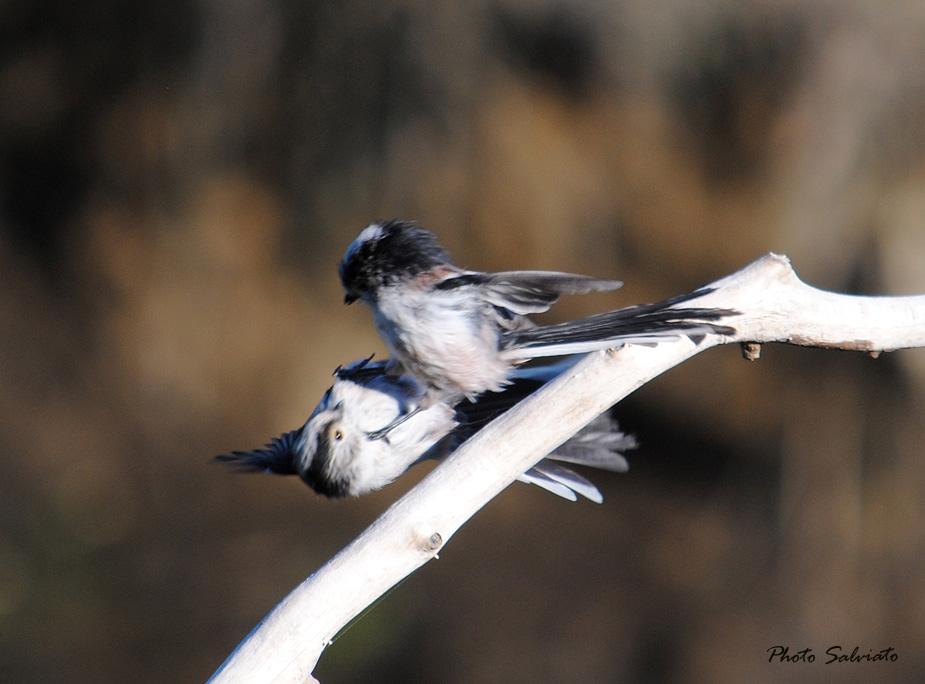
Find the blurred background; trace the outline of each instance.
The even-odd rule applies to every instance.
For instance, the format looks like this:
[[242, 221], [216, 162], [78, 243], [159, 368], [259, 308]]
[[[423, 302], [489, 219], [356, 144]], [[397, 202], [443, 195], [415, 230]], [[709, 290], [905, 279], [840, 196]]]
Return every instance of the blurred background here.
[[[365, 308], [343, 306], [335, 265], [359, 229], [377, 218], [412, 218], [436, 232], [460, 264], [478, 269], [547, 268], [623, 279], [622, 291], [563, 301], [550, 321], [671, 296], [726, 275], [771, 250], [789, 255], [802, 279], [826, 289], [866, 294], [925, 294], [925, 4], [912, 0], [661, 0], [498, 0], [452, 3], [289, 0], [4, 1], [0, 5], [0, 667], [6, 682], [203, 682], [278, 600], [353, 538], [430, 467], [422, 466], [397, 484], [360, 500], [324, 501], [294, 479], [233, 475], [210, 460], [217, 453], [256, 447], [305, 421], [340, 364], [383, 351]], [[774, 346], [751, 364], [734, 348], [713, 349], [650, 383], [614, 409], [622, 425], [642, 442], [626, 475], [593, 474], [606, 503], [568, 503], [531, 486], [514, 484], [457, 533], [442, 554], [386, 597], [326, 651], [316, 672], [322, 682], [913, 682], [925, 672], [925, 462], [925, 350], [902, 351], [881, 356]], [[823, 665], [827, 647], [866, 653], [893, 647], [897, 662]], [[813, 664], [768, 663], [768, 649], [778, 645], [817, 654]]]

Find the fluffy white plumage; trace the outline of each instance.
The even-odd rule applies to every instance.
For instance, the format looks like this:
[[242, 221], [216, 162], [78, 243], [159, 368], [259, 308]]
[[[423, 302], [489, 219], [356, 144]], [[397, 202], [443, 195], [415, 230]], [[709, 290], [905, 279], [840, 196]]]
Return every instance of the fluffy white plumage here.
[[697, 297], [700, 293], [660, 303], [613, 311], [553, 326], [537, 326], [526, 316], [548, 310], [562, 295], [614, 290], [621, 282], [553, 271], [514, 271], [491, 273], [466, 270], [455, 265], [433, 234], [409, 222], [389, 221], [368, 225], [349, 247], [339, 267], [346, 303], [361, 300], [371, 308], [376, 326], [392, 355], [393, 372], [410, 375], [426, 389], [425, 405], [434, 400], [454, 403], [463, 397], [471, 399], [486, 391], [497, 391], [507, 384], [516, 366], [532, 358], [582, 353], [631, 343], [652, 344], [684, 334], [731, 333], [732, 329], [713, 322], [733, 312], [702, 308], [676, 308], [677, 304]]
[[[568, 363], [518, 371], [512, 386], [500, 393], [489, 393], [476, 402], [464, 402], [455, 409], [440, 401], [421, 408], [419, 402], [425, 393], [411, 377], [389, 375], [387, 363], [364, 360], [338, 370], [336, 380], [303, 427], [274, 439], [263, 449], [236, 452], [217, 457], [247, 470], [299, 475], [313, 490], [330, 497], [358, 496], [387, 485], [418, 461], [444, 458], [475, 431], [560, 372]], [[572, 501], [579, 494], [599, 504], [603, 499], [598, 489], [584, 477], [552, 461], [559, 460], [619, 472], [629, 467], [620, 451], [636, 447], [635, 439], [620, 432], [614, 420], [605, 414], [518, 479], [535, 484]], [[392, 425], [380, 438], [376, 433]]]

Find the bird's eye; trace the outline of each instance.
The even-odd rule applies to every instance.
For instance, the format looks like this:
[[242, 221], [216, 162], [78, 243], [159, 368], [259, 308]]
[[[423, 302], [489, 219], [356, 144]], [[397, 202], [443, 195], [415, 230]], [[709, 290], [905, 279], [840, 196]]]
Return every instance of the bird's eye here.
[[336, 429], [333, 434], [335, 441], [340, 441], [343, 439], [344, 435], [342, 431], [338, 429]]

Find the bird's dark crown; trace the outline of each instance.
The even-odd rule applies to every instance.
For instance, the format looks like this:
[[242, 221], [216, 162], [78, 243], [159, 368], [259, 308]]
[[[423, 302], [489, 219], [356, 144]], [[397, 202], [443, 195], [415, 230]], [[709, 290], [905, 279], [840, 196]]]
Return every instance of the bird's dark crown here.
[[379, 288], [415, 277], [439, 265], [452, 264], [448, 254], [432, 233], [408, 221], [392, 220], [370, 224], [352, 243], [338, 269], [348, 304], [368, 293], [374, 295]]

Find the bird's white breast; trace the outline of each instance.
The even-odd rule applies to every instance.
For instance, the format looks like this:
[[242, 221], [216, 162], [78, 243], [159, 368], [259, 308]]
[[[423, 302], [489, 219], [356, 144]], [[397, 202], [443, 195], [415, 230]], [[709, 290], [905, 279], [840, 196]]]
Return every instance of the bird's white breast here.
[[381, 292], [374, 314], [376, 325], [394, 358], [398, 359], [406, 371], [439, 397], [462, 394], [472, 396], [487, 390], [500, 389], [505, 383], [510, 365], [498, 357], [498, 328], [484, 310], [487, 305], [464, 288], [441, 291], [428, 290], [410, 291], [405, 287], [400, 294], [387, 289]]

